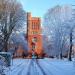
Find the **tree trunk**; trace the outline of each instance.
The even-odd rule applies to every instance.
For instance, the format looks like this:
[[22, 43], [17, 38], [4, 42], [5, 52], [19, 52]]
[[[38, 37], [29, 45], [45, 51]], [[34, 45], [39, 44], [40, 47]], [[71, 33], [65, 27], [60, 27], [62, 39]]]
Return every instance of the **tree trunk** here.
[[69, 56], [69, 61], [72, 61], [71, 54], [72, 56], [72, 32], [71, 30], [70, 37], [70, 45]]
[[8, 48], [8, 41], [5, 41], [4, 44], [4, 51], [7, 52]]
[[62, 51], [60, 54], [60, 59], [62, 59]]
[[9, 35], [5, 35], [4, 38], [4, 51], [7, 52], [8, 50], [8, 43]]

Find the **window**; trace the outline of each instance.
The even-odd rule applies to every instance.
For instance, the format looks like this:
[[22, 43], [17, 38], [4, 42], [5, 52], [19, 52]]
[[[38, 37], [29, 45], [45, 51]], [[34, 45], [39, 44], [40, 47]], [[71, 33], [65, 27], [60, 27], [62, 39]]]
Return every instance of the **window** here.
[[32, 29], [34, 29], [34, 22], [32, 22]]
[[35, 50], [36, 46], [34, 45], [32, 45], [32, 50]]
[[37, 42], [37, 38], [35, 36], [32, 40], [33, 42]]
[[38, 32], [33, 31], [32, 34], [38, 34]]
[[39, 30], [39, 25], [37, 25], [38, 27]]
[[34, 29], [35, 25], [33, 23], [32, 25], [32, 29]]
[[37, 23], [36, 22], [32, 22], [32, 29], [38, 29]]

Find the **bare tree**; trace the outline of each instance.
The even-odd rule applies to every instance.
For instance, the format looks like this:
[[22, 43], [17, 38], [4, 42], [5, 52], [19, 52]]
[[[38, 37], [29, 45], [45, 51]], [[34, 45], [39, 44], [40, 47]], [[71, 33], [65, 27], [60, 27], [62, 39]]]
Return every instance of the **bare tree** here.
[[[69, 37], [69, 31], [66, 26], [70, 25], [68, 24], [66, 24], [66, 22], [72, 19], [73, 15], [72, 14], [73, 10], [71, 6], [64, 5], [66, 6], [57, 6], [48, 10], [49, 11], [45, 14], [44, 21], [44, 29], [45, 27], [44, 31], [46, 35], [51, 37], [50, 40], [54, 40], [52, 42], [54, 43], [52, 45], [54, 46], [54, 50], [53, 48], [55, 55], [60, 55], [62, 59], [62, 57], [63, 53], [67, 52], [68, 48], [67, 49], [68, 45], [67, 47], [69, 40], [68, 41]], [[73, 40], [70, 40], [70, 44], [72, 41]], [[70, 24], [71, 26], [72, 21]], [[70, 38], [72, 38], [71, 36]], [[73, 23], [74, 25], [74, 22]]]
[[[72, 60], [72, 56], [71, 58], [72, 54], [73, 49], [72, 51], [73, 45], [73, 41], [75, 37], [74, 38], [75, 33], [74, 35], [75, 25], [75, 18], [70, 18], [72, 19], [65, 23], [67, 25], [65, 27], [67, 28], [69, 39], [69, 48], [68, 57], [71, 62]], [[73, 17], [74, 17], [74, 16], [73, 15]]]
[[3, 38], [1, 39], [0, 40], [3, 40], [1, 41], [0, 42], [3, 43], [3, 47], [1, 47], [5, 50], [3, 51], [7, 51], [8, 47], [7, 49], [8, 43], [8, 39], [9, 41], [10, 36], [12, 33], [13, 32], [17, 30], [23, 26], [25, 21], [25, 12], [22, 7], [20, 3], [16, 0], [0, 0], [0, 36]]

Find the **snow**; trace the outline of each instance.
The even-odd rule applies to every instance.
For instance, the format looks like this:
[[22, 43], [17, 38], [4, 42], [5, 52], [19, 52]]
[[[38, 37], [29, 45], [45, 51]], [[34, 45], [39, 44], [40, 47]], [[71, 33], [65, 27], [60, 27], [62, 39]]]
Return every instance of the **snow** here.
[[15, 59], [14, 58], [13, 63], [10, 67], [6, 75], [75, 75], [75, 69], [74, 62], [72, 61], [65, 60], [53, 59], [45, 58], [43, 59], [36, 59], [38, 60], [34, 59]]

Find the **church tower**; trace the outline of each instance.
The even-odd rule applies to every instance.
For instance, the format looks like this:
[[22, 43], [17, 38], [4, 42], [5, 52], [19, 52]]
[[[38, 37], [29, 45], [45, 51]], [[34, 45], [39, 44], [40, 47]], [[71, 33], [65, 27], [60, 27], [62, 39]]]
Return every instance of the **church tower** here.
[[34, 50], [35, 54], [36, 52], [38, 56], [41, 56], [42, 54], [42, 41], [41, 28], [41, 19], [38, 17], [33, 17], [32, 18], [31, 13], [27, 13], [27, 37], [28, 41], [29, 53], [33, 54], [32, 53]]

